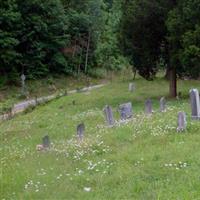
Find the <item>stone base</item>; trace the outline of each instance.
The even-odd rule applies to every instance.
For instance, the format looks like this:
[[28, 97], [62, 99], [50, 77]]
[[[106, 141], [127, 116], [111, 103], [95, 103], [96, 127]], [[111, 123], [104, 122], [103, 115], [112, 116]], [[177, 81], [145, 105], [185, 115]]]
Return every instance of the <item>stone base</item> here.
[[192, 116], [192, 120], [200, 120], [200, 116]]

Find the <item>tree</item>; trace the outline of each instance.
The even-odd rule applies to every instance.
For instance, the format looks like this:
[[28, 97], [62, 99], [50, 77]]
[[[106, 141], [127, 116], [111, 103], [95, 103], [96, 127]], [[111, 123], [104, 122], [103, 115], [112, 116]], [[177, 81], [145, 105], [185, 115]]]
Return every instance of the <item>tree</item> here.
[[133, 0], [135, 1], [126, 0], [123, 6], [123, 16], [121, 32], [122, 32], [121, 40], [123, 44], [125, 55], [128, 55], [131, 59], [133, 64], [139, 72], [139, 74], [148, 80], [152, 80], [157, 71], [158, 64], [160, 59], [164, 60], [169, 73], [170, 92], [170, 96], [175, 97], [177, 94], [177, 76], [181, 77], [186, 75], [192, 77], [199, 77], [199, 73], [200, 69], [199, 64], [200, 47], [199, 43], [200, 39], [199, 32], [200, 28], [200, 0], [182, 0], [178, 1], [174, 0], [170, 0], [166, 1], [162, 0], [155, 0], [151, 1], [145, 0]]
[[186, 76], [193, 78], [197, 78], [200, 77], [200, 0], [181, 0], [183, 1], [178, 1], [177, 5], [169, 14], [167, 22], [168, 34], [168, 41], [171, 48], [170, 50], [171, 52], [170, 62], [175, 68], [179, 77]]
[[120, 28], [119, 27], [122, 14], [121, 6], [122, 4], [120, 0], [117, 1], [107, 0], [105, 2], [106, 6], [104, 8], [104, 22], [102, 34], [100, 36], [96, 51], [95, 52], [95, 56], [99, 67], [104, 68], [108, 70], [118, 70], [124, 67], [123, 65], [125, 64], [126, 60], [122, 55], [119, 46], [119, 38], [118, 40]]
[[1, 13], [0, 18], [0, 66], [0, 75], [6, 79], [6, 77], [10, 81], [14, 81], [17, 75], [17, 71], [18, 71], [15, 67], [20, 61], [21, 55], [20, 53], [16, 51], [17, 44], [18, 46], [20, 42], [18, 36], [20, 32], [21, 24], [21, 14], [18, 9], [18, 6], [15, 0], [9, 0], [7, 1], [3, 1], [1, 2], [0, 13]]
[[62, 48], [67, 44], [68, 40], [66, 33], [68, 27], [65, 12], [60, 0], [47, 0], [49, 1], [35, 0], [30, 1], [24, 0], [10, 0], [6, 1], [2, 1], [0, 9], [1, 13], [0, 20], [1, 29], [0, 30], [0, 50], [1, 54], [0, 69], [0, 73], [8, 77], [11, 82], [20, 76], [18, 75], [23, 72], [27, 74], [29, 78], [45, 76], [49, 73], [66, 72], [67, 64], [66, 60], [61, 51]]
[[21, 0], [17, 0], [18, 6], [23, 20], [22, 25], [22, 29], [20, 33], [19, 38], [20, 43], [17, 47], [17, 51], [20, 52], [23, 58], [21, 61], [21, 70], [26, 72], [29, 77], [35, 77], [47, 75], [50, 72], [65, 72], [66, 70], [67, 64], [60, 50], [67, 44], [68, 39], [66, 33], [68, 27], [66, 18], [63, 6], [59, 0], [50, 0], [46, 1], [38, 0], [27, 1]]
[[121, 38], [123, 45], [123, 49], [126, 55], [128, 55], [131, 59], [133, 64], [136, 68], [141, 76], [148, 80], [153, 80], [154, 77], [157, 71], [157, 64], [162, 55], [161, 47], [165, 44], [166, 29], [165, 22], [168, 12], [172, 5], [172, 1], [161, 1], [155, 0], [151, 1], [145, 0], [133, 0], [135, 1], [126, 0], [123, 5], [123, 11], [122, 26], [121, 30], [122, 34]]

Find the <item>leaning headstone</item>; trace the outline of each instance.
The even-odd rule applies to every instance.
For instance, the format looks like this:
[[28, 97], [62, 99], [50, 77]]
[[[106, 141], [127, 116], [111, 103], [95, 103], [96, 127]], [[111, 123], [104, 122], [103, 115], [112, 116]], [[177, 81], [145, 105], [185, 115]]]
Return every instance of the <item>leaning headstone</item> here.
[[166, 101], [165, 97], [162, 97], [160, 100], [160, 110], [161, 112], [165, 112], [166, 110]]
[[129, 91], [132, 92], [135, 90], [135, 84], [133, 83], [129, 83]]
[[190, 92], [190, 98], [192, 113], [192, 119], [196, 120], [200, 120], [200, 100], [199, 93], [197, 89], [191, 89]]
[[85, 127], [86, 126], [82, 123], [78, 125], [77, 128], [77, 136], [79, 141], [82, 141], [84, 136]]
[[178, 115], [178, 125], [177, 130], [178, 132], [183, 131], [186, 129], [187, 121], [186, 120], [186, 116], [185, 112], [179, 112]]
[[145, 113], [149, 115], [150, 114], [152, 114], [152, 101], [149, 99], [147, 99], [145, 103]]
[[107, 122], [109, 126], [113, 126], [115, 122], [113, 115], [112, 109], [111, 106], [106, 105], [104, 109], [103, 109], [106, 119]]
[[120, 116], [121, 120], [126, 120], [132, 117], [133, 116], [132, 109], [132, 103], [131, 102], [127, 102], [129, 103], [121, 104], [119, 107]]
[[44, 148], [49, 148], [50, 146], [50, 140], [48, 135], [44, 136], [42, 139], [42, 143]]

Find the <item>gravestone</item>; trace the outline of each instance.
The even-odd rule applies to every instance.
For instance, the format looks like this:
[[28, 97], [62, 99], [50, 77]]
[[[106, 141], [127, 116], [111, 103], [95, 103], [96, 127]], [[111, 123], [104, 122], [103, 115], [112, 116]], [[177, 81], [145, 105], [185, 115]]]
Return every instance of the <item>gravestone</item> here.
[[121, 120], [126, 120], [132, 117], [133, 116], [132, 109], [132, 103], [130, 102], [122, 104], [119, 106], [119, 108], [120, 116]]
[[160, 100], [160, 110], [161, 112], [165, 112], [166, 110], [166, 101], [165, 97], [162, 97]]
[[85, 127], [84, 123], [82, 123], [78, 125], [77, 128], [77, 136], [79, 141], [82, 141], [84, 136]]
[[129, 83], [129, 91], [132, 92], [135, 90], [135, 84], [133, 83]]
[[50, 140], [48, 135], [44, 136], [42, 139], [42, 143], [44, 148], [49, 148], [50, 146]]
[[21, 77], [21, 88], [22, 86], [21, 91], [22, 95], [26, 95], [26, 89], [25, 82], [26, 78], [24, 74], [22, 74]]
[[145, 103], [145, 113], [149, 115], [150, 114], [152, 114], [152, 101], [149, 99], [147, 99]]
[[185, 112], [179, 112], [178, 115], [178, 124], [177, 131], [180, 131], [178, 132], [183, 131], [186, 129], [187, 122], [186, 120], [186, 116]]
[[192, 115], [192, 119], [195, 120], [200, 120], [200, 100], [199, 93], [197, 89], [191, 89], [190, 92], [190, 99], [191, 105]]
[[103, 109], [106, 119], [107, 122], [109, 126], [113, 126], [115, 122], [113, 115], [112, 109], [111, 106], [106, 105], [104, 109]]

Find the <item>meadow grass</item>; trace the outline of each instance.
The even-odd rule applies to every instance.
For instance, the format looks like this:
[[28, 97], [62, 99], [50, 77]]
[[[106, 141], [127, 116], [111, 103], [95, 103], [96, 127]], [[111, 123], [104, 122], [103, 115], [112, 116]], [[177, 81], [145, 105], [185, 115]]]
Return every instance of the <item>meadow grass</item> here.
[[[66, 96], [38, 107], [29, 113], [19, 115], [13, 119], [0, 123], [1, 140], [0, 144], [1, 162], [1, 199], [47, 199], [51, 200], [68, 199], [172, 199], [200, 199], [200, 150], [199, 146], [200, 136], [200, 121], [191, 121], [190, 115], [191, 111], [189, 101], [188, 92], [190, 88], [196, 88], [200, 90], [200, 85], [198, 81], [179, 81], [179, 90], [182, 94], [182, 99], [176, 100], [167, 98], [167, 112], [159, 113], [159, 98], [168, 95], [168, 82], [158, 77], [154, 82], [149, 82], [139, 78], [135, 79], [136, 89], [132, 94], [128, 90], [128, 83], [132, 80], [124, 79], [116, 79], [111, 83], [104, 87], [93, 91]], [[134, 117], [123, 123], [119, 122], [118, 105], [130, 101], [133, 105]], [[106, 125], [102, 109], [107, 104], [112, 106], [115, 118], [117, 122], [115, 127], [111, 128]], [[179, 111], [185, 111], [187, 115], [187, 130], [181, 133], [177, 133], [177, 115]], [[47, 134], [51, 137], [51, 148], [47, 151], [36, 151], [36, 145], [41, 143], [41, 138]], [[77, 142], [76, 133], [76, 126], [84, 121], [86, 127], [84, 140], [81, 144]], [[147, 98], [152, 98], [154, 112], [152, 116], [148, 117], [144, 115], [144, 103]]]

